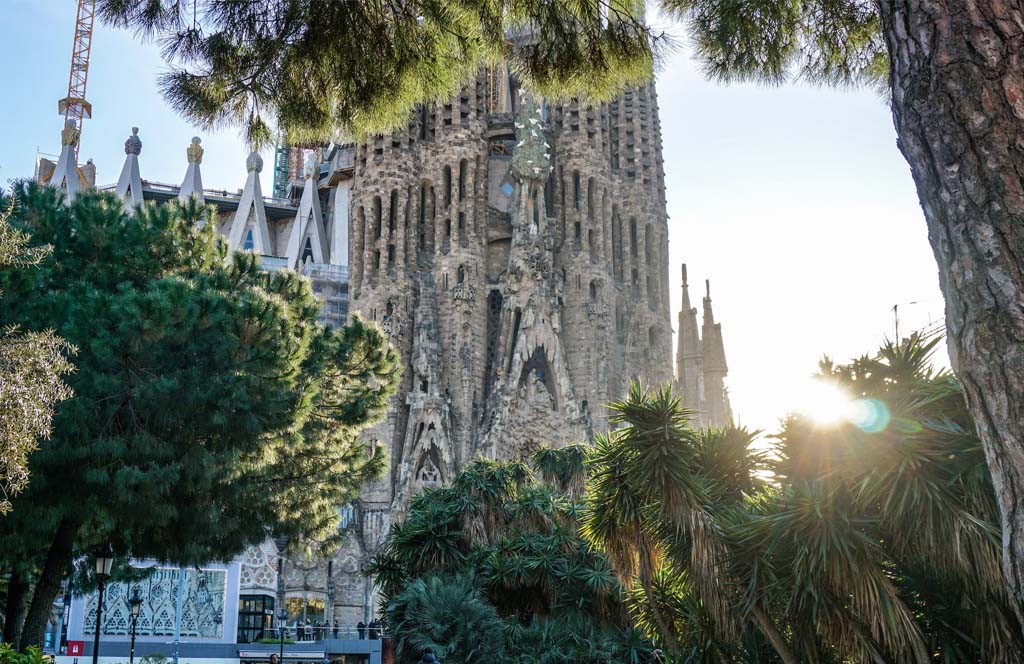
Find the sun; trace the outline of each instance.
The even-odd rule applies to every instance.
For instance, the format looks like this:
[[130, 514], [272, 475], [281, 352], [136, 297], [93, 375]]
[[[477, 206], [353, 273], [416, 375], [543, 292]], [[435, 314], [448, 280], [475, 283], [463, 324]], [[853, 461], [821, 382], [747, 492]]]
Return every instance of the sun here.
[[823, 425], [833, 425], [852, 420], [858, 416], [857, 400], [848, 392], [839, 386], [824, 381], [810, 379], [797, 390], [796, 411]]

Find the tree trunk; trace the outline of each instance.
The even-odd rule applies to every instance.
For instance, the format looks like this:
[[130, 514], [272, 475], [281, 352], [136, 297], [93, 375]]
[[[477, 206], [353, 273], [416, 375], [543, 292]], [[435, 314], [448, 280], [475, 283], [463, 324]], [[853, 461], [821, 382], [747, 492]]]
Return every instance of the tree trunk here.
[[952, 364], [963, 385], [990, 466], [1002, 516], [1004, 566], [1008, 589], [1019, 616], [1024, 599], [1024, 0], [876, 0], [891, 61], [892, 110], [900, 149], [910, 165], [929, 230], [929, 237], [938, 263], [940, 284], [945, 297], [948, 344]]
[[11, 644], [17, 644], [20, 638], [24, 619], [29, 587], [29, 582], [22, 573], [15, 569], [11, 571], [8, 583], [4, 615], [3, 642]]
[[658, 627], [665, 642], [664, 644], [673, 655], [678, 654], [680, 650], [680, 646], [671, 627], [666, 621], [657, 604], [650, 579], [644, 577], [642, 584], [646, 598]]
[[25, 618], [21, 639], [18, 645], [22, 649], [31, 645], [42, 646], [46, 627], [52, 612], [54, 601], [60, 590], [61, 581], [73, 558], [73, 544], [79, 529], [79, 523], [65, 516], [59, 524], [48, 551], [43, 568], [36, 583], [29, 608]]
[[789, 646], [784, 637], [765, 610], [760, 606], [755, 606], [752, 610], [753, 621], [758, 627], [764, 635], [768, 638], [776, 652], [785, 664], [799, 664], [799, 660]]

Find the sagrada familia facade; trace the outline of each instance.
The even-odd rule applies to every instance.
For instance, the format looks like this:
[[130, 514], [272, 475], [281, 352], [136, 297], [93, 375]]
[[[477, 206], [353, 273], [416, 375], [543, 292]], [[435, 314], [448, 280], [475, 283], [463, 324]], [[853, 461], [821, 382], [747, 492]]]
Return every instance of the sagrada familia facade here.
[[[188, 147], [188, 170], [180, 187], [142, 181], [139, 164], [141, 142], [135, 133], [125, 144], [126, 162], [115, 192], [134, 203], [197, 196], [221, 210], [221, 230], [233, 249], [259, 252], [267, 269], [297, 269], [309, 275], [325, 303], [323, 322], [336, 325], [353, 313], [378, 323], [399, 351], [406, 370], [388, 417], [365, 433], [367, 442], [388, 449], [389, 471], [342, 511], [349, 538], [340, 550], [324, 558], [307, 559], [287, 553], [271, 540], [245, 553], [240, 562], [243, 596], [265, 596], [294, 613], [347, 624], [369, 620], [375, 610], [371, 581], [361, 573], [415, 493], [448, 482], [467, 461], [480, 455], [497, 459], [524, 458], [541, 445], [560, 446], [590, 439], [609, 425], [603, 404], [623, 396], [631, 379], [650, 385], [672, 382], [703, 424], [724, 425], [732, 419], [724, 381], [727, 371], [720, 324], [714, 322], [709, 291], [703, 302], [703, 329], [698, 326], [683, 267], [683, 307], [678, 316], [678, 348], [673, 372], [668, 249], [669, 233], [658, 106], [654, 85], [629, 88], [608, 104], [550, 104], [522, 90], [505, 68], [487, 69], [455, 97], [417, 108], [406, 130], [357, 144], [334, 144], [317, 150], [279, 149], [273, 199], [262, 196], [260, 155], [249, 155], [245, 187], [236, 195], [202, 188], [199, 138]], [[74, 190], [89, 183], [64, 163], [40, 165], [40, 178]]]

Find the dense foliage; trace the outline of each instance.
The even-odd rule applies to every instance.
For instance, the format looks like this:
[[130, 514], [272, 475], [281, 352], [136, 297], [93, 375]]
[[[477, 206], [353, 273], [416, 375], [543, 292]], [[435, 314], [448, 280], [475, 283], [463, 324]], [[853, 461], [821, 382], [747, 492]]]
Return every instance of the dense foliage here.
[[624, 581], [636, 580], [630, 603], [641, 626], [658, 637], [680, 661], [817, 662], [1020, 662], [1024, 648], [1020, 628], [1001, 580], [998, 517], [991, 479], [959, 386], [949, 372], [933, 372], [928, 361], [937, 341], [915, 338], [842, 366], [823, 361], [821, 379], [839, 385], [855, 398], [855, 416], [842, 424], [823, 426], [799, 416], [788, 417], [769, 452], [752, 449], [750, 436], [740, 431], [696, 432], [688, 427], [687, 414], [667, 391], [647, 393], [634, 387], [628, 399], [612, 406], [619, 429], [599, 440], [592, 456], [583, 525], [587, 538], [603, 548]]
[[397, 357], [379, 330], [356, 319], [347, 327], [332, 331], [315, 322], [319, 308], [308, 281], [292, 272], [263, 272], [254, 254], [229, 255], [216, 230], [215, 210], [194, 204], [138, 207], [131, 215], [113, 194], [80, 193], [70, 205], [55, 189], [24, 182], [11, 193], [17, 203], [11, 226], [29, 233], [34, 246], [50, 245], [50, 254], [35, 269], [0, 273], [6, 303], [0, 312], [0, 326], [19, 325], [27, 331], [51, 329], [78, 349], [75, 372], [67, 379], [75, 394], [57, 408], [51, 436], [31, 456], [32, 483], [13, 501], [13, 511], [0, 525], [0, 567], [10, 573], [6, 630], [14, 637], [24, 614], [23, 646], [38, 643], [60, 581], [75, 554], [109, 541], [117, 553], [187, 564], [230, 557], [269, 534], [327, 546], [339, 537], [337, 506], [351, 499], [360, 485], [380, 472], [383, 454], [362, 444], [358, 432], [383, 414], [398, 378]]
[[578, 535], [577, 506], [567, 489], [582, 472], [583, 448], [571, 447], [559, 451], [545, 450], [536, 455], [535, 469], [523, 464], [476, 460], [467, 465], [448, 487], [430, 490], [412, 500], [405, 520], [393, 528], [384, 549], [371, 566], [385, 597], [387, 616], [401, 662], [415, 662], [425, 647], [432, 647], [443, 661], [457, 664], [506, 658], [540, 664], [587, 662], [595, 664], [645, 661], [650, 645], [631, 629], [621, 589], [607, 561]]
[[[10, 499], [29, 483], [28, 454], [36, 448], [39, 439], [49, 434], [55, 404], [68, 397], [71, 393], [61, 377], [72, 369], [66, 356], [74, 350], [48, 330], [24, 333], [12, 326], [0, 329], [0, 515], [10, 510]], [[31, 269], [46, 257], [46, 247], [30, 246], [27, 234], [12, 227], [9, 222], [13, 209], [9, 206], [0, 210], [0, 271]]]

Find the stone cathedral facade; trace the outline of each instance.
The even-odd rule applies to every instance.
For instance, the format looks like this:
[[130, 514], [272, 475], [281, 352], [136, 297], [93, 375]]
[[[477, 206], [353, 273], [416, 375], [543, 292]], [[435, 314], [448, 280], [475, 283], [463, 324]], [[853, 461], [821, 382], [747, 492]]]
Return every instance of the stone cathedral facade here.
[[[411, 496], [425, 487], [446, 483], [466, 461], [480, 455], [501, 459], [523, 458], [541, 445], [558, 446], [588, 439], [608, 425], [602, 405], [623, 395], [631, 378], [650, 384], [672, 381], [672, 335], [668, 283], [668, 233], [657, 99], [653, 85], [628, 90], [611, 103], [594, 106], [568, 104], [549, 106], [517, 90], [515, 82], [501, 70], [488, 72], [454, 98], [420, 110], [406, 132], [376, 139], [356, 148], [350, 196], [350, 310], [383, 325], [407, 366], [395, 405], [387, 419], [368, 432], [370, 440], [389, 449], [390, 473], [364, 491], [356, 510], [350, 555], [364, 562], [380, 544], [392, 519], [402, 512]], [[361, 617], [367, 593], [335, 597], [335, 606], [346, 616]]]
[[[258, 252], [265, 269], [295, 269], [309, 276], [325, 304], [323, 321], [338, 325], [351, 313], [378, 323], [401, 354], [404, 376], [387, 418], [364, 433], [368, 446], [381, 445], [388, 453], [388, 472], [341, 511], [346, 543], [329, 557], [305, 559], [268, 540], [229, 563], [239, 579], [237, 600], [224, 605], [227, 616], [237, 607], [237, 641], [247, 642], [271, 633], [280, 607], [288, 609], [289, 621], [368, 622], [377, 609], [371, 581], [361, 573], [415, 493], [448, 482], [468, 460], [481, 455], [498, 459], [524, 458], [541, 445], [558, 446], [588, 440], [609, 426], [603, 404], [622, 397], [633, 378], [651, 386], [676, 380], [687, 405], [702, 412], [702, 422], [721, 426], [730, 420], [723, 341], [706, 297], [704, 332], [698, 331], [685, 284], [677, 364], [674, 368], [668, 272], [668, 222], [658, 105], [654, 85], [630, 88], [611, 102], [592, 106], [573, 103], [552, 105], [521, 90], [506, 69], [489, 69], [454, 97], [416, 110], [406, 130], [357, 144], [335, 144], [312, 152], [279, 153], [272, 199], [261, 192], [262, 159], [254, 153], [247, 158], [245, 186], [235, 194], [203, 188], [200, 170], [203, 153], [197, 137], [187, 149], [188, 169], [180, 187], [142, 180], [139, 163], [142, 145], [136, 131], [125, 144], [126, 162], [115, 193], [134, 204], [195, 196], [220, 209], [219, 229], [233, 249]], [[40, 163], [40, 178], [72, 191], [89, 183], [74, 174], [73, 136], [67, 135], [59, 164]]]

